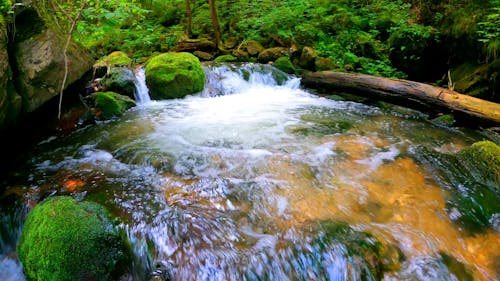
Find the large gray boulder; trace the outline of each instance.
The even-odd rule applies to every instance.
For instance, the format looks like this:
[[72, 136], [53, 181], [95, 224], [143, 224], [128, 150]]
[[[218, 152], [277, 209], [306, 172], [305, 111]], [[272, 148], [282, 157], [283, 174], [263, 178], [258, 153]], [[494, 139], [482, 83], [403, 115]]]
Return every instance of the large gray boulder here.
[[[16, 44], [15, 58], [19, 72], [18, 81], [18, 88], [24, 99], [25, 107], [28, 112], [32, 112], [46, 102], [59, 94], [65, 71], [63, 52], [67, 37], [54, 29], [48, 28], [40, 33]], [[86, 72], [92, 68], [93, 61], [88, 53], [84, 51], [75, 44], [70, 44], [67, 54], [69, 71], [67, 77], [66, 86], [74, 82], [83, 76]]]

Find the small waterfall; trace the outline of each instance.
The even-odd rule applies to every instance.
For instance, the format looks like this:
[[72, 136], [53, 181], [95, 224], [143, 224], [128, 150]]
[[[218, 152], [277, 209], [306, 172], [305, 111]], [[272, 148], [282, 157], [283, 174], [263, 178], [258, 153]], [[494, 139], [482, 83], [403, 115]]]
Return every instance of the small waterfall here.
[[138, 67], [134, 72], [137, 80], [136, 84], [136, 88], [135, 99], [138, 104], [143, 104], [151, 102], [151, 99], [149, 95], [149, 91], [146, 84], [145, 79], [145, 69], [142, 67]]
[[205, 66], [206, 80], [205, 88], [201, 95], [205, 97], [210, 97], [228, 95], [244, 92], [251, 88], [260, 87], [270, 87], [279, 86], [291, 89], [298, 89], [300, 84], [300, 79], [296, 77], [287, 74], [269, 65], [249, 63], [237, 66], [228, 64], [220, 65], [211, 65]]

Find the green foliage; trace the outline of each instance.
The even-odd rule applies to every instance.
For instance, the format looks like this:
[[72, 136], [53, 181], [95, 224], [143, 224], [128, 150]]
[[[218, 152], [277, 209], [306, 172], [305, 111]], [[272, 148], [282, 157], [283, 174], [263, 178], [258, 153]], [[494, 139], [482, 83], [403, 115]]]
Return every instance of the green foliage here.
[[180, 30], [176, 29], [167, 30], [166, 28], [160, 25], [156, 19], [148, 19], [147, 16], [151, 11], [143, 8], [139, 2], [135, 0], [130, 1], [112, 0], [107, 1], [90, 1], [88, 8], [84, 10], [82, 17], [77, 26], [77, 32], [75, 35], [75, 40], [91, 51], [96, 58], [117, 49], [131, 55], [136, 60], [149, 56], [154, 52], [165, 50], [173, 46], [180, 35]]
[[488, 57], [495, 59], [497, 58], [500, 51], [500, 0], [493, 0], [489, 2], [491, 2], [492, 6], [489, 14], [487, 14], [483, 21], [478, 23], [479, 27], [477, 32], [479, 37], [479, 41], [484, 44], [485, 49]]
[[38, 205], [31, 211], [23, 228], [18, 248], [19, 258], [23, 265], [28, 280], [113, 280], [123, 273], [123, 266], [130, 257], [124, 243], [110, 224], [109, 215], [103, 207], [95, 203], [89, 202], [79, 202], [70, 197], [53, 197]]
[[4, 15], [8, 14], [11, 10], [12, 6], [12, 2], [9, 0], [0, 0], [0, 15]]
[[205, 79], [205, 74], [198, 58], [189, 53], [165, 53], [152, 58], [147, 62], [145, 71], [146, 81], [152, 98], [157, 99], [161, 99], [178, 98], [201, 91], [204, 87]]

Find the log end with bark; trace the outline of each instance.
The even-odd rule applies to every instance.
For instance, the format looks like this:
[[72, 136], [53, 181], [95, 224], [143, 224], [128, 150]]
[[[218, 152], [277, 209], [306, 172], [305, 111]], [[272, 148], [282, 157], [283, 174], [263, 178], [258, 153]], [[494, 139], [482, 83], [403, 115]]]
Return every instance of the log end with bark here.
[[432, 109], [435, 110], [452, 112], [456, 114], [468, 116], [472, 125], [473, 122], [486, 126], [500, 126], [500, 104], [484, 100], [461, 94], [451, 90], [413, 81], [392, 79], [362, 74], [336, 72], [328, 71], [305, 73], [302, 78], [302, 85], [308, 88], [331, 91], [345, 92], [369, 98], [382, 100], [417, 109], [428, 111]]

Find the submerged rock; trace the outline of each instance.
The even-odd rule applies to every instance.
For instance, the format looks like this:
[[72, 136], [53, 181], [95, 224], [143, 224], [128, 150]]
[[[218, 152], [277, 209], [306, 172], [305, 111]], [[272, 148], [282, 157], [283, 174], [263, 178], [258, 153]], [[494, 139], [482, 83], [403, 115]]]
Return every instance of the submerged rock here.
[[112, 92], [97, 92], [88, 97], [89, 103], [93, 110], [93, 115], [99, 119], [105, 118], [109, 118], [122, 115], [126, 110], [132, 107], [136, 106], [136, 102], [129, 97]]
[[455, 155], [442, 153], [423, 147], [419, 147], [414, 150], [413, 155], [422, 163], [437, 170], [434, 174], [436, 179], [441, 185], [450, 187], [450, 193], [446, 203], [446, 210], [450, 219], [458, 224], [471, 233], [475, 233], [480, 232], [488, 228], [496, 229], [496, 219], [500, 213], [500, 196], [499, 192], [477, 181], [471, 173], [480, 167], [473, 167], [472, 170], [461, 163], [465, 161], [472, 163], [476, 163], [480, 157], [470, 155], [470, 149], [476, 150], [472, 146]]
[[24, 226], [18, 248], [19, 259], [23, 265], [28, 280], [116, 280], [127, 271], [130, 255], [123, 240], [112, 226], [109, 219], [109, 215], [104, 207], [92, 202], [79, 202], [69, 196], [51, 198], [35, 207], [30, 213]]
[[368, 233], [353, 230], [348, 224], [339, 222], [328, 221], [321, 224], [321, 228], [323, 235], [317, 241], [322, 248], [327, 248], [336, 243], [340, 243], [345, 247], [349, 262], [352, 272], [349, 273], [359, 275], [355, 280], [382, 280], [384, 271], [391, 271], [399, 268], [399, 264], [404, 258], [400, 250], [390, 245], [384, 245]]
[[499, 192], [500, 192], [500, 146], [490, 141], [480, 141], [464, 149], [457, 154], [459, 160], [468, 170], [474, 178], [477, 181], [492, 188]]
[[190, 53], [164, 53], [152, 58], [147, 62], [145, 71], [146, 79], [146, 83], [150, 91], [150, 94], [153, 99], [163, 99], [180, 98], [203, 90], [205, 81], [205, 74], [201, 66], [199, 59]]

